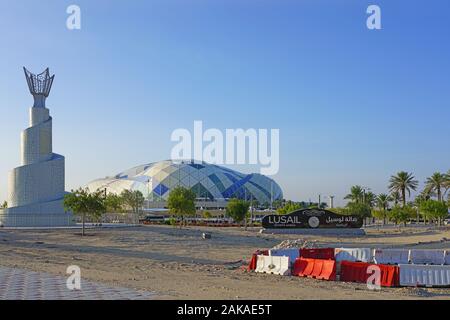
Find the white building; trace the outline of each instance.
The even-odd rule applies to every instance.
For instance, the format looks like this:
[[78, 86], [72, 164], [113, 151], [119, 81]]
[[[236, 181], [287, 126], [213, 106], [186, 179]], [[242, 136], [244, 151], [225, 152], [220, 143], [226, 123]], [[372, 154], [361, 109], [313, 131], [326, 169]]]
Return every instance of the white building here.
[[224, 207], [229, 199], [236, 198], [257, 202], [261, 205], [269, 205], [274, 201], [283, 199], [283, 192], [279, 185], [269, 177], [257, 173], [246, 174], [220, 166], [192, 160], [178, 161], [166, 160], [138, 166], [117, 174], [113, 176], [92, 181], [87, 186], [90, 191], [104, 190], [108, 193], [120, 194], [124, 190], [141, 191], [147, 201], [147, 206], [153, 208], [165, 207], [171, 190], [177, 187], [182, 187], [193, 190], [197, 197], [198, 206], [215, 207]]
[[45, 105], [45, 101], [49, 94], [54, 79], [54, 75], [50, 77], [48, 69], [39, 75], [34, 75], [24, 68], [26, 78], [30, 91], [34, 98], [34, 105], [29, 111], [29, 127], [21, 133], [21, 165], [10, 172], [9, 177], [8, 208], [0, 211], [0, 224], [4, 226], [21, 227], [46, 227], [71, 225], [73, 219], [71, 213], [65, 213], [63, 206], [63, 198], [65, 194], [65, 157], [52, 152], [52, 119]]

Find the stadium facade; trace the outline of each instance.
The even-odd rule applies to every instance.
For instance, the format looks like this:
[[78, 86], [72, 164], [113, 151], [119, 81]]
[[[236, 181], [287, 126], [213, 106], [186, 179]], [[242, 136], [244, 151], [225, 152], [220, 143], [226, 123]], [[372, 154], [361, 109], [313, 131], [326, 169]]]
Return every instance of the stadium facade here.
[[120, 194], [124, 189], [141, 191], [149, 204], [154, 203], [160, 204], [166, 202], [172, 189], [179, 186], [191, 189], [196, 193], [198, 202], [202, 201], [223, 203], [232, 198], [236, 198], [256, 201], [260, 204], [270, 204], [274, 201], [283, 198], [283, 192], [279, 185], [273, 180], [263, 175], [254, 173], [250, 174], [245, 174], [223, 167], [203, 162], [166, 160], [135, 167], [120, 173], [114, 176], [92, 181], [87, 187], [92, 191], [105, 189], [107, 193]]

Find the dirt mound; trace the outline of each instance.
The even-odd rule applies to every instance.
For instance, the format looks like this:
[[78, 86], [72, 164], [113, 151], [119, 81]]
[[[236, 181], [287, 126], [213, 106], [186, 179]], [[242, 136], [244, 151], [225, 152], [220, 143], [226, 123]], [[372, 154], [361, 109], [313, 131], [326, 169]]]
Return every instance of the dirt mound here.
[[305, 239], [297, 239], [295, 240], [285, 240], [283, 241], [279, 244], [273, 247], [272, 249], [279, 249], [298, 248], [315, 248], [319, 247], [316, 241], [309, 241]]

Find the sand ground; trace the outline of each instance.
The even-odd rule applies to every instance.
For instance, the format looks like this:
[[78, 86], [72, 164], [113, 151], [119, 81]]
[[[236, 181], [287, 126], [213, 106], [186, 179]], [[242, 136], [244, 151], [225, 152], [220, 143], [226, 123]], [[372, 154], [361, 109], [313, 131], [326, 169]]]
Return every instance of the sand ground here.
[[[389, 247], [418, 248], [450, 248], [450, 228], [435, 230], [427, 228], [407, 228], [400, 230], [396, 228], [367, 230], [367, 236], [314, 236], [258, 234], [258, 229], [245, 230], [238, 228], [213, 228], [191, 227], [180, 229], [168, 226], [139, 226], [141, 227], [87, 230], [88, 236], [81, 237], [78, 230], [10, 230], [0, 229], [0, 265], [64, 275], [68, 265], [77, 265], [81, 267], [83, 279], [130, 288], [155, 292], [157, 299], [360, 299], [450, 299], [450, 289], [384, 288], [380, 291], [370, 291], [364, 284], [319, 281], [313, 279], [249, 273], [242, 269], [256, 249], [270, 248], [286, 239], [305, 239], [316, 242], [318, 246]], [[201, 234], [206, 231], [212, 234], [212, 238], [207, 240], [201, 239]]]

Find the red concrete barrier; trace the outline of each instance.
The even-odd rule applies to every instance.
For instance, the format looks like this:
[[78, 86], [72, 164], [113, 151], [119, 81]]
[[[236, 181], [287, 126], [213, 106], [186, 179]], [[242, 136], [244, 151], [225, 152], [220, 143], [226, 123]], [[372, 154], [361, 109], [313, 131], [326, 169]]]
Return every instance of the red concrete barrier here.
[[350, 282], [367, 282], [368, 275], [367, 274], [367, 269], [369, 265], [368, 263], [360, 262], [342, 261], [341, 264], [341, 270], [340, 279], [341, 281]]
[[368, 272], [368, 268], [371, 266], [377, 266], [380, 270], [380, 285], [386, 287], [390, 287], [399, 286], [399, 267], [395, 266], [378, 264], [371, 264], [362, 262], [358, 262], [342, 261], [341, 266], [340, 281], [351, 282], [367, 283], [368, 278], [373, 274]]
[[297, 276], [308, 277], [314, 278], [322, 280], [336, 280], [336, 263], [334, 260], [314, 259], [302, 258], [298, 258], [295, 262], [293, 267], [292, 274]]
[[334, 260], [323, 260], [323, 265], [322, 270], [320, 276], [316, 277], [317, 279], [326, 280], [336, 280], [336, 261]]
[[326, 260], [330, 259], [331, 260], [335, 260], [334, 256], [334, 252], [335, 252], [334, 248], [323, 248], [305, 249], [301, 248], [303, 249], [300, 249], [300, 257], [304, 258], [317, 259], [322, 259]]
[[399, 266], [387, 265], [377, 265], [380, 267], [381, 271], [381, 286], [390, 287], [396, 287], [400, 285], [400, 273]]
[[257, 260], [257, 256], [259, 255], [263, 255], [268, 256], [269, 254], [269, 250], [258, 250], [253, 254], [248, 267], [248, 271], [254, 271], [256, 268]]
[[368, 263], [360, 262], [342, 261], [341, 263], [341, 267], [340, 280], [346, 282], [360, 282], [364, 283], [367, 282], [367, 277], [368, 279], [369, 275], [367, 275], [367, 269], [369, 265]]
[[[292, 270], [292, 275], [297, 276], [308, 276], [312, 272], [313, 266], [313, 265], [309, 263], [309, 259], [299, 258], [298, 257], [294, 263]], [[308, 271], [306, 271], [306, 270], [308, 266], [310, 266], [310, 270]]]
[[314, 259], [313, 262], [314, 265], [313, 270], [311, 276], [311, 277], [315, 278], [319, 278], [322, 272], [323, 264], [323, 260]]
[[303, 274], [300, 275], [302, 276], [306, 276], [311, 277], [313, 273], [314, 269], [314, 259], [305, 259], [305, 260], [307, 264], [304, 269]]

